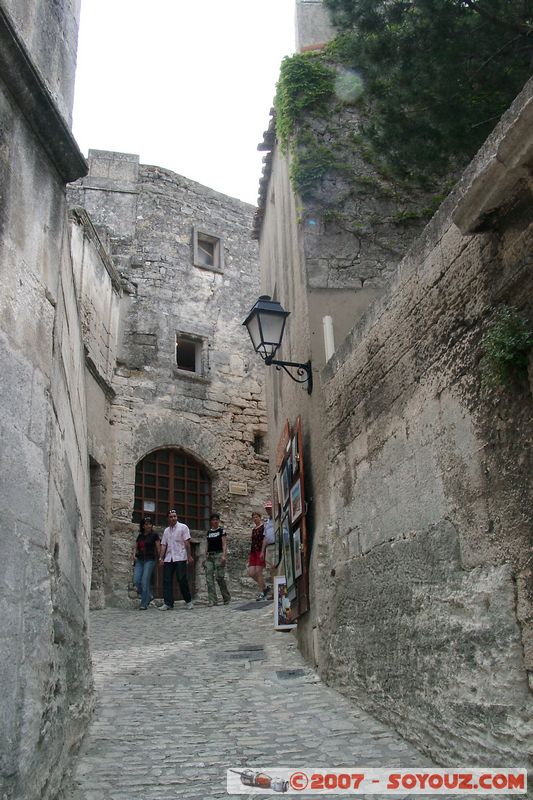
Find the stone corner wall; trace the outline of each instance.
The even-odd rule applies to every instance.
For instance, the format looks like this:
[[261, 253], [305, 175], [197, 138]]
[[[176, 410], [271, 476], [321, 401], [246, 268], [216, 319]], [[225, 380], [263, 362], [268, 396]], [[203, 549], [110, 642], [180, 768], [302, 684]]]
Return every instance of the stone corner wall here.
[[49, 800], [55, 796], [88, 721], [93, 700], [87, 629], [90, 571], [90, 513], [83, 347], [73, 267], [70, 255], [64, 179], [81, 176], [86, 166], [67, 128], [71, 107], [79, 4], [62, 2], [15, 3], [5, 0], [0, 3], [0, 119], [0, 181], [3, 187], [0, 214], [0, 263], [4, 280], [0, 301], [3, 396], [0, 413], [0, 472], [3, 533], [0, 539], [2, 625], [0, 631], [0, 668], [4, 679], [0, 708], [0, 795], [3, 800]]
[[[322, 372], [329, 448], [327, 493], [330, 501], [317, 529], [323, 531], [313, 556], [317, 658], [323, 677], [388, 722], [440, 763], [510, 763], [518, 752], [525, 754], [531, 733], [531, 693], [528, 681], [533, 665], [531, 538], [531, 384], [524, 380], [497, 391], [482, 384], [481, 343], [494, 309], [502, 305], [516, 306], [529, 319], [533, 318], [531, 271], [533, 200], [525, 175], [531, 147], [531, 127], [521, 125], [530, 108], [528, 89], [510, 118], [505, 118], [477, 160], [475, 171], [456, 190], [399, 267], [393, 285], [353, 331]], [[489, 208], [475, 210], [475, 193], [496, 159], [501, 179]], [[462, 234], [451, 219], [468, 207], [468, 227], [479, 231]]]

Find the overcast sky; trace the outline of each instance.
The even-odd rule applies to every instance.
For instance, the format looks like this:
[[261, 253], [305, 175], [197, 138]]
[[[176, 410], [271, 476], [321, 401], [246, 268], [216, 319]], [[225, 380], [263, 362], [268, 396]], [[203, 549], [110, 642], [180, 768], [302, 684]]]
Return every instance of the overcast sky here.
[[109, 0], [82, 0], [73, 131], [83, 153], [92, 148], [139, 154], [141, 163], [162, 166], [231, 196], [256, 204], [263, 154], [256, 149], [267, 126], [281, 60], [294, 51], [294, 0]]

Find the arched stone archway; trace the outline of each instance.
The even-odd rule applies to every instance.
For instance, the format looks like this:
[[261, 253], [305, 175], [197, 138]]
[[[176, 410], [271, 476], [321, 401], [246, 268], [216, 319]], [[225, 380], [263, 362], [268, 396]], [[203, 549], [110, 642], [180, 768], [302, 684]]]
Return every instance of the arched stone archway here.
[[171, 416], [146, 419], [142, 421], [134, 432], [132, 446], [135, 463], [141, 460], [144, 456], [152, 451], [168, 447], [178, 447], [202, 463], [212, 477], [215, 470], [213, 459], [218, 446], [217, 438], [200, 424], [181, 418], [176, 413]]

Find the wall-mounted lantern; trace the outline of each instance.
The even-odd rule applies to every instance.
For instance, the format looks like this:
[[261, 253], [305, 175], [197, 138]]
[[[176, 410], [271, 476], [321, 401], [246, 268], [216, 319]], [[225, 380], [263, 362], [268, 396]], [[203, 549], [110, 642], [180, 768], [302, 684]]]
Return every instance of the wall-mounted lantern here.
[[[254, 349], [261, 357], [267, 365], [273, 365], [278, 369], [283, 369], [294, 382], [307, 384], [308, 395], [312, 393], [313, 383], [312, 377], [311, 362], [301, 363], [283, 361], [274, 359], [275, 354], [281, 345], [284, 332], [286, 319], [290, 312], [285, 311], [277, 301], [273, 301], [269, 296], [260, 296], [243, 323], [247, 327]], [[297, 377], [290, 372], [288, 368], [296, 370]]]

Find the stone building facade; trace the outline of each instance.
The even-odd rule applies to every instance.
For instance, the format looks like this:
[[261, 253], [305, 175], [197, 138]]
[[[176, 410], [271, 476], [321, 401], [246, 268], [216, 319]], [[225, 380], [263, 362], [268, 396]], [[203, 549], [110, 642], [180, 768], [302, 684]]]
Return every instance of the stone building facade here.
[[[101, 554], [93, 574], [93, 603], [128, 603], [127, 588], [131, 578], [131, 550], [134, 530], [143, 510], [154, 514], [157, 526], [164, 526], [169, 507], [176, 506], [179, 517], [189, 523], [200, 554], [210, 511], [218, 510], [231, 536], [229, 570], [232, 581], [238, 581], [243, 571], [252, 508], [262, 509], [267, 492], [267, 457], [262, 448], [267, 426], [261, 372], [254, 359], [241, 322], [259, 293], [257, 245], [249, 237], [253, 208], [159, 167], [140, 165], [137, 156], [90, 150], [88, 176], [69, 188], [70, 205], [84, 208], [106, 242], [122, 280], [121, 317], [116, 369], [110, 379], [113, 395], [109, 416], [108, 439], [113, 442], [113, 466], [103, 482], [108, 530], [102, 534]], [[152, 473], [152, 466], [170, 450], [173, 479], [161, 464]], [[201, 572], [194, 577], [198, 591], [205, 590]], [[197, 484], [187, 484], [180, 476], [182, 471]], [[103, 309], [94, 308], [91, 314], [99, 319]]]
[[91, 705], [91, 683], [87, 633], [87, 619], [91, 563], [91, 531], [84, 353], [78, 314], [77, 288], [71, 262], [65, 184], [85, 174], [87, 166], [70, 133], [79, 3], [65, 0], [24, 2], [1, 0], [0, 7], [0, 268], [2, 276], [0, 299], [0, 361], [2, 368], [0, 423], [0, 495], [2, 530], [0, 537], [0, 601], [2, 620], [0, 628], [0, 668], [3, 676], [0, 704], [0, 796], [5, 800], [45, 800], [55, 794], [72, 750], [84, 732]]
[[[331, 246], [327, 226], [308, 224], [315, 211], [291, 190], [288, 159], [280, 153], [272, 126], [265, 140], [269, 148], [255, 233], [259, 239], [263, 290], [291, 312], [278, 358], [302, 363], [311, 357], [315, 384], [311, 396], [281, 373], [268, 370], [269, 441], [272, 469], [285, 424], [302, 417], [310, 547], [309, 572], [310, 610], [298, 620], [299, 645], [327, 681], [389, 723], [440, 763], [451, 765], [526, 762], [533, 734], [531, 635], [533, 615], [531, 552], [531, 378], [499, 392], [482, 384], [481, 341], [498, 306], [514, 306], [531, 320], [531, 240], [533, 201], [531, 194], [533, 86], [529, 83], [421, 236], [416, 236], [404, 258], [386, 268], [386, 279], [375, 286], [317, 287], [313, 253]], [[337, 346], [333, 355], [325, 349], [321, 316], [332, 316]], [[365, 268], [366, 250], [360, 249], [358, 262]], [[317, 304], [317, 288], [324, 296]]]
[[[244, 571], [252, 507], [262, 507], [267, 491], [266, 421], [262, 377], [240, 323], [259, 292], [257, 244], [249, 239], [253, 208], [159, 168], [139, 165], [137, 156], [93, 152], [86, 163], [70, 132], [79, 12], [79, 0], [0, 0], [0, 265], [3, 281], [0, 303], [0, 358], [2, 369], [0, 420], [0, 474], [2, 515], [0, 597], [1, 610], [0, 655], [4, 689], [0, 703], [0, 797], [4, 800], [48, 800], [54, 798], [87, 725], [92, 706], [92, 683], [87, 631], [89, 605], [133, 604], [127, 593], [131, 577], [131, 550], [139, 516], [152, 504], [161, 525], [171, 503], [191, 517], [199, 551], [212, 508], [220, 512], [230, 533], [230, 574], [237, 588]], [[172, 487], [164, 487], [168, 465], [174, 470]], [[193, 576], [198, 594], [204, 590], [202, 573]]]

